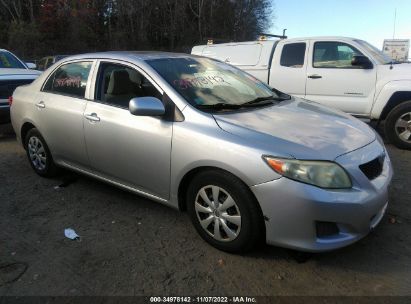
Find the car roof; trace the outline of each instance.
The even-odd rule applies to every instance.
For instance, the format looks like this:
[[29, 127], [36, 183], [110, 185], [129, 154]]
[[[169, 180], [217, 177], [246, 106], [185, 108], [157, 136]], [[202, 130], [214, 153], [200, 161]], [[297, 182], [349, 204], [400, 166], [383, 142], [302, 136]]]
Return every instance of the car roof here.
[[80, 59], [108, 59], [139, 60], [143, 61], [155, 59], [176, 58], [182, 58], [193, 57], [191, 58], [198, 57], [193, 55], [182, 53], [163, 52], [151, 51], [111, 51], [109, 52], [105, 52], [89, 53], [76, 55], [72, 55], [63, 59], [65, 61]]

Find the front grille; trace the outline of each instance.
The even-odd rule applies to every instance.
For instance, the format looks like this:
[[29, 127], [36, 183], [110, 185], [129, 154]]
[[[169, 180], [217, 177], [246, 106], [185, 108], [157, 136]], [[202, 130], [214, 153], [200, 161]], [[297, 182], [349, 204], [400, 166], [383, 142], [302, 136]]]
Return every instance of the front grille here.
[[339, 229], [336, 223], [332, 222], [325, 222], [317, 221], [316, 224], [316, 233], [318, 238], [322, 238], [331, 236], [336, 235], [339, 233]]
[[383, 164], [384, 158], [383, 156], [375, 158], [371, 161], [366, 163], [359, 166], [360, 170], [366, 175], [369, 180], [372, 180], [378, 177], [381, 173], [383, 168]]
[[12, 95], [14, 91], [17, 87], [22, 85], [29, 84], [34, 81], [33, 80], [33, 79], [23, 79], [21, 80], [4, 80], [0, 81], [0, 99], [6, 99]]

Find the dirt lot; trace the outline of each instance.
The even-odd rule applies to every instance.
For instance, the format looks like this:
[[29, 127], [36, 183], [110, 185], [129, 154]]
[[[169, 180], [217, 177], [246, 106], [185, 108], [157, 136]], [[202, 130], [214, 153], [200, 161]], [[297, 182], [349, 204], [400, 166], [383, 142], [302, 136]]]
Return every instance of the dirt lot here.
[[[12, 135], [0, 135], [0, 295], [254, 295], [411, 295], [411, 153], [388, 146], [395, 171], [388, 214], [376, 230], [357, 244], [335, 252], [312, 255], [306, 260], [289, 250], [267, 246], [247, 255], [230, 255], [214, 249], [201, 240], [190, 223], [188, 216], [148, 200], [82, 176], [74, 176], [72, 183], [58, 190], [53, 187], [62, 183], [62, 178], [44, 179], [37, 176], [30, 167], [23, 150]], [[64, 237], [64, 228], [73, 227], [81, 237], [81, 241], [72, 241]]]

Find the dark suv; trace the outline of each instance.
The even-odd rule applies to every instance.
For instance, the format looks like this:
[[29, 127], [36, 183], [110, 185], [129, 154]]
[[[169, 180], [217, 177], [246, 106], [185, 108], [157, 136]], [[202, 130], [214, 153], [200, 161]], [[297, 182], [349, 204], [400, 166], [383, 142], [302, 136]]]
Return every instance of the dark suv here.
[[10, 115], [9, 98], [13, 93], [16, 87], [23, 85], [29, 84], [41, 74], [41, 72], [29, 68], [34, 66], [28, 63], [28, 64], [25, 63], [9, 51], [0, 48], [0, 123], [6, 123], [10, 122]]

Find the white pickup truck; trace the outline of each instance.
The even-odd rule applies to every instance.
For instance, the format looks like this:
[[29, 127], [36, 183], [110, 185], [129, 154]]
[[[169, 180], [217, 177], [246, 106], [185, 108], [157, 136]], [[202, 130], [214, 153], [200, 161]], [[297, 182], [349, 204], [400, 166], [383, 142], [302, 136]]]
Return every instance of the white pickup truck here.
[[278, 90], [342, 110], [366, 121], [380, 122], [385, 120], [385, 134], [392, 143], [401, 148], [411, 149], [411, 64], [407, 63], [399, 64], [365, 41], [353, 38], [337, 37], [314, 37], [306, 38], [224, 43], [195, 46], [192, 50], [192, 54], [200, 55], [224, 61], [244, 70]]

